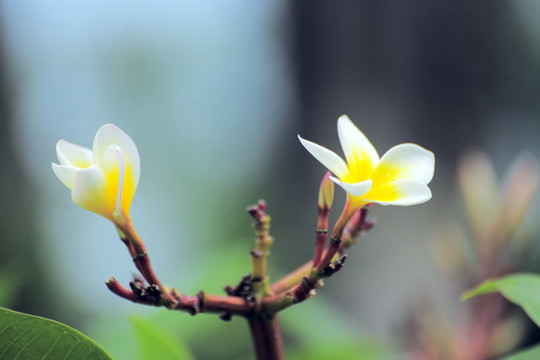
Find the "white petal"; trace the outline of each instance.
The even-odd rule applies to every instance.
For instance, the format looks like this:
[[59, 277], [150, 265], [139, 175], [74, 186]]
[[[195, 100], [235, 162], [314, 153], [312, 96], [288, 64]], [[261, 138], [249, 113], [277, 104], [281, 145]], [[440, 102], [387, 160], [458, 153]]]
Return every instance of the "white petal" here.
[[372, 181], [368, 180], [356, 183], [345, 183], [334, 177], [330, 177], [330, 179], [343, 188], [346, 192], [355, 197], [360, 197], [366, 194], [370, 190], [372, 185]]
[[403, 206], [419, 204], [428, 201], [432, 196], [431, 192], [428, 186], [418, 181], [407, 179], [401, 179], [372, 188], [364, 197], [365, 201], [374, 202], [384, 205], [401, 205]]
[[417, 181], [427, 185], [432, 180], [434, 173], [435, 160], [432, 152], [427, 150], [422, 147], [415, 144], [400, 144], [390, 149], [381, 159], [372, 176], [375, 186], [400, 179], [408, 179]]
[[81, 168], [89, 167], [92, 162], [92, 151], [89, 149], [66, 141], [62, 139], [57, 142], [56, 147], [56, 153], [58, 158], [61, 165], [69, 165]]
[[134, 142], [128, 135], [115, 125], [111, 124], [106, 124], [99, 129], [95, 137], [93, 145], [93, 154], [94, 160], [99, 165], [99, 160], [102, 156], [106, 148], [111, 145], [117, 145], [121, 148], [126, 167], [126, 170], [132, 174], [132, 178], [136, 186], [138, 183], [140, 175], [140, 159], [138, 151]]
[[298, 135], [299, 140], [302, 144], [314, 157], [339, 178], [346, 178], [349, 174], [346, 163], [335, 153], [330, 150], [323, 147], [317, 144], [302, 138]]
[[93, 165], [77, 172], [74, 186], [72, 190], [72, 201], [83, 208], [96, 213], [105, 217], [111, 219], [114, 207], [115, 196], [115, 192], [112, 192], [108, 184], [105, 174], [96, 165]]
[[340, 142], [350, 168], [357, 161], [368, 164], [373, 168], [367, 170], [371, 172], [380, 159], [375, 148], [362, 132], [354, 125], [347, 115], [342, 115], [338, 120], [337, 126]]
[[70, 189], [72, 189], [74, 185], [75, 181], [76, 173], [79, 169], [72, 166], [66, 165], [59, 165], [52, 162], [52, 169], [60, 181]]

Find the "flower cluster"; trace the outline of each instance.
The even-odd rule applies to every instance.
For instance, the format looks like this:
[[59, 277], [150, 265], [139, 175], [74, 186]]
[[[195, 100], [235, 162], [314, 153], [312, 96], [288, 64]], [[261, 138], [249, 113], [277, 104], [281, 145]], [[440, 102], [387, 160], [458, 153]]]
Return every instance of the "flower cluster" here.
[[[193, 297], [163, 285], [152, 268], [146, 247], [136, 232], [129, 215], [130, 206], [140, 177], [140, 160], [136, 146], [129, 136], [113, 124], [103, 125], [96, 134], [92, 150], [63, 140], [57, 142], [56, 151], [60, 164], [52, 164], [53, 173], [72, 191], [72, 200], [81, 207], [98, 214], [113, 222], [140, 275], [135, 275], [128, 289], [113, 277], [106, 282], [110, 291], [122, 298], [137, 303], [184, 311], [194, 315], [200, 312], [220, 314], [221, 319], [230, 320], [231, 316], [242, 316], [248, 320], [258, 359], [283, 359], [283, 349], [277, 313], [291, 306], [314, 296], [316, 290], [323, 285], [323, 280], [330, 277], [342, 268], [347, 256], [344, 252], [358, 237], [373, 226], [373, 221], [366, 217], [372, 203], [402, 205], [418, 204], [431, 199], [431, 192], [427, 185], [431, 181], [434, 171], [434, 154], [415, 144], [403, 144], [393, 147], [381, 159], [373, 146], [345, 115], [338, 119], [338, 132], [346, 161], [328, 149], [299, 137], [305, 148], [330, 170], [324, 177], [320, 187], [318, 204], [319, 216], [317, 224], [314, 259], [271, 284], [267, 271], [268, 256], [274, 239], [270, 234], [270, 217], [267, 213], [267, 206], [262, 200], [248, 210], [255, 220], [256, 245], [251, 251], [252, 273], [243, 278], [237, 286], [226, 286], [227, 296], [208, 294], [202, 291]], [[347, 200], [327, 246], [329, 213], [334, 199], [334, 182], [347, 191]]]

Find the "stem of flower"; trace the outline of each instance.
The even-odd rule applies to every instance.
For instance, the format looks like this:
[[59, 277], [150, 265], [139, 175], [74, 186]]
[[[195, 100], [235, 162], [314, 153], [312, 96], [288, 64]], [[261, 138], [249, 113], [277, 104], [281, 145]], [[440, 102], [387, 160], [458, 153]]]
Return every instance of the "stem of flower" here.
[[148, 254], [147, 254], [145, 246], [142, 240], [136, 232], [130, 219], [122, 225], [116, 225], [120, 235], [121, 239], [127, 247], [130, 254], [131, 255], [135, 265], [143, 277], [148, 283], [149, 285], [153, 287], [162, 294], [162, 298], [168, 299], [170, 302], [174, 303], [174, 299], [170, 295], [167, 290], [162, 284], [152, 268]]
[[313, 266], [317, 266], [320, 263], [326, 242], [327, 238], [327, 229], [317, 229], [316, 234], [316, 242], [314, 255], [313, 260]]
[[342, 212], [339, 218], [334, 226], [332, 233], [332, 238], [336, 238], [341, 239], [345, 227], [351, 218], [355, 213], [360, 207], [353, 206], [354, 199], [347, 193], [347, 199]]
[[330, 244], [323, 258], [319, 263], [315, 264], [313, 269], [315, 272], [319, 272], [330, 265], [335, 256], [340, 250], [342, 243], [342, 237], [346, 228], [355, 214], [361, 209], [362, 205], [349, 195], [347, 195], [347, 199], [343, 211], [335, 225], [332, 234]]
[[368, 219], [367, 217], [369, 210], [373, 207], [373, 203], [366, 205], [363, 207], [353, 215], [347, 224], [343, 232], [342, 239], [341, 249], [339, 251], [340, 254], [343, 254], [345, 250], [354, 244], [357, 238], [367, 231], [371, 229], [375, 224], [375, 219]]
[[317, 266], [316, 267], [314, 263], [314, 271], [320, 271], [329, 265], [334, 257], [338, 252], [340, 248], [341, 244], [341, 238], [338, 238], [332, 237], [330, 243], [330, 244], [323, 258]]

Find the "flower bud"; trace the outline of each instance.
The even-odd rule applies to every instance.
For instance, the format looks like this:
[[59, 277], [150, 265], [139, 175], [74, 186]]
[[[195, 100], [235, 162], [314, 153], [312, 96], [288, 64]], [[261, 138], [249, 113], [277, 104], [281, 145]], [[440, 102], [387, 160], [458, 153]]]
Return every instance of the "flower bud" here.
[[334, 182], [330, 178], [331, 174], [328, 170], [324, 176], [320, 186], [318, 204], [319, 212], [325, 212], [325, 213], [329, 212], [332, 206], [334, 195]]

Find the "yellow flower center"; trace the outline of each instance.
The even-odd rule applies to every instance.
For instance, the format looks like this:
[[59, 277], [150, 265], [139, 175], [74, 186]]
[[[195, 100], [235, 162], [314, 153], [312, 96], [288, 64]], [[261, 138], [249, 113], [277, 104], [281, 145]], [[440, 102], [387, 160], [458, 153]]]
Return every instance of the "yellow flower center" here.
[[350, 175], [346, 176], [342, 181], [350, 183], [355, 183], [367, 180], [371, 178], [375, 164], [372, 163], [369, 157], [363, 154], [354, 154], [353, 158], [348, 160], [348, 167]]

